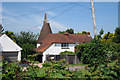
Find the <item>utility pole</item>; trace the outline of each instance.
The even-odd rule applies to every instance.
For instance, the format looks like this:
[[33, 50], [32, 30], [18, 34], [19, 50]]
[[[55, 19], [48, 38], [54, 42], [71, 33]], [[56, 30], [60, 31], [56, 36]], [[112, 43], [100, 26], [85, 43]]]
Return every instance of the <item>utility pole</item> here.
[[94, 32], [94, 37], [98, 36], [97, 35], [96, 28], [95, 15], [94, 11], [93, 0], [91, 0], [91, 5], [92, 9], [91, 7], [92, 11], [92, 16], [93, 20]]

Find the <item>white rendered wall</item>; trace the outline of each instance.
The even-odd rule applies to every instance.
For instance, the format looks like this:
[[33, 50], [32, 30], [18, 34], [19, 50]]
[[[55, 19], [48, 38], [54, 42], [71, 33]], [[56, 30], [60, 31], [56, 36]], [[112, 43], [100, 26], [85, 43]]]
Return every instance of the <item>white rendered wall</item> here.
[[37, 44], [37, 49], [40, 45], [42, 44]]
[[69, 44], [69, 49], [62, 49], [61, 47], [61, 43], [53, 43], [50, 47], [43, 52], [43, 59], [42, 57], [43, 64], [46, 59], [46, 55], [49, 55], [47, 54], [52, 55], [59, 55], [59, 53], [66, 51], [70, 51], [74, 52], [76, 50], [74, 48], [75, 44], [71, 44], [73, 43]]
[[18, 54], [18, 61], [21, 61], [21, 51], [19, 51]]

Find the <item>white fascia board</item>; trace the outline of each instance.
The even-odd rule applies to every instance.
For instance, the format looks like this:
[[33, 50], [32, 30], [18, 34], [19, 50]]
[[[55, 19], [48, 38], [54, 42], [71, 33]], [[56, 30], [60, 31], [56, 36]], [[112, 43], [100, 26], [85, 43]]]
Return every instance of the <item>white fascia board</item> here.
[[22, 50], [20, 50], [4, 50], [1, 52], [18, 52]]
[[[20, 47], [12, 40], [5, 34], [4, 34], [0, 37], [1, 39], [1, 46], [3, 47], [3, 51], [4, 49], [9, 50], [9, 48], [12, 50], [19, 51], [23, 49]], [[8, 45], [9, 43], [9, 47]], [[7, 40], [6, 41], [6, 39], [7, 39]]]

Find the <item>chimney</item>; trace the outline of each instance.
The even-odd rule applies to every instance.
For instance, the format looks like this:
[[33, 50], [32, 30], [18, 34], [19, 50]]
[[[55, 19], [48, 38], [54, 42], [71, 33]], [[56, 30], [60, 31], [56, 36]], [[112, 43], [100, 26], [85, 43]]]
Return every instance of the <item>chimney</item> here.
[[88, 37], [90, 37], [90, 32], [87, 32]]
[[63, 34], [67, 37], [70, 35], [68, 34], [70, 33], [66, 32]]

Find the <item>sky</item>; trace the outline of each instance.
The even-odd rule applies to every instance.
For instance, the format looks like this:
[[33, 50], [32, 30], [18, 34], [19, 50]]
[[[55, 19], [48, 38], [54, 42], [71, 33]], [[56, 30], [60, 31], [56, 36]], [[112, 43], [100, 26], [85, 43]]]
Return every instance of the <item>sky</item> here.
[[[91, 0], [1, 0], [4, 2], [81, 2], [81, 1], [85, 2], [89, 2]], [[120, 0], [92, 0], [95, 2], [116, 2], [120, 1]]]
[[120, 27], [120, 1], [118, 4], [118, 27]]
[[[48, 21], [49, 22], [53, 33], [57, 33], [59, 31], [64, 31], [67, 29], [73, 28], [76, 33], [79, 32], [85, 31], [90, 32], [92, 37], [94, 36], [94, 31], [92, 17], [91, 7], [91, 3], [89, 2], [2, 2], [2, 23], [5, 30], [14, 31], [12, 32], [18, 33], [21, 31], [30, 31], [36, 33], [40, 33], [40, 31], [42, 27], [44, 18], [44, 14], [47, 13]], [[113, 33], [116, 28], [117, 26], [118, 28], [118, 2], [94, 2], [95, 13], [96, 25], [98, 34], [101, 29], [104, 29], [105, 33], [109, 32]]]

